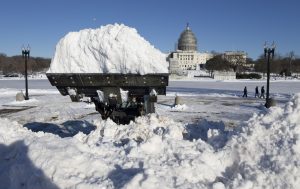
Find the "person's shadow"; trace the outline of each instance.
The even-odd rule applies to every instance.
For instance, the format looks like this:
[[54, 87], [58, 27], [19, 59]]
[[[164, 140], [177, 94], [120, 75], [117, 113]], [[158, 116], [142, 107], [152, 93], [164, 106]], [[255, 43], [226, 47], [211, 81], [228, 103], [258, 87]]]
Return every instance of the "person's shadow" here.
[[23, 141], [17, 141], [8, 146], [0, 144], [0, 189], [59, 189], [59, 187], [54, 184], [43, 172], [42, 170], [34, 166], [34, 165], [29, 158], [27, 154], [28, 152], [28, 148]]

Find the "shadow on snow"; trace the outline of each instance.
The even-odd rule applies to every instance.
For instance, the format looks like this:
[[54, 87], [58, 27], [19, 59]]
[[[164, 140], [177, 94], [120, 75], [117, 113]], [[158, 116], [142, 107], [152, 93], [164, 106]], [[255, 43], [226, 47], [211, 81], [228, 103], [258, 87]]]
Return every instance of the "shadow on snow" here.
[[206, 119], [202, 120], [197, 123], [187, 124], [185, 127], [186, 132], [183, 134], [183, 138], [191, 141], [200, 139], [206, 142], [211, 145], [214, 149], [218, 149], [224, 147], [226, 143], [230, 137], [229, 135], [232, 131], [227, 131], [226, 132], [224, 123], [222, 122], [207, 121]]
[[43, 172], [42, 170], [36, 167], [31, 161], [28, 156], [28, 147], [24, 143], [24, 142], [20, 140], [15, 142], [8, 146], [0, 144], [0, 179], [0, 189], [16, 188], [16, 189], [20, 188], [41, 189], [41, 188], [46, 189], [59, 189]]
[[96, 126], [95, 126], [87, 121], [83, 120], [70, 120], [72, 121], [67, 121], [61, 124], [46, 123], [36, 122], [27, 123], [23, 125], [25, 127], [33, 131], [33, 132], [37, 132], [41, 131], [47, 133], [51, 133], [59, 136], [63, 138], [66, 137], [71, 137], [75, 135], [79, 132], [81, 132], [85, 134], [89, 134], [92, 131], [96, 129]]
[[126, 184], [135, 176], [138, 174], [143, 172], [144, 171], [143, 166], [143, 162], [139, 162], [139, 168], [132, 168], [124, 169], [120, 166], [119, 165], [115, 165], [115, 169], [109, 173], [108, 178], [113, 182], [114, 188], [119, 189], [123, 187]]

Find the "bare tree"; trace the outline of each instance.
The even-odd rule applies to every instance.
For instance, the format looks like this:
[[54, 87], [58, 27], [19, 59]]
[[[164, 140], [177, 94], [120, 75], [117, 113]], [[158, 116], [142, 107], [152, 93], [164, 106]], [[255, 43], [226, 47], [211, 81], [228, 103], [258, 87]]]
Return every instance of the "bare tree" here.
[[206, 62], [205, 67], [207, 70], [212, 71], [216, 70], [221, 71], [225, 70], [228, 71], [232, 69], [232, 65], [226, 60], [223, 57], [222, 59], [222, 55], [217, 55], [215, 56], [211, 59]]
[[292, 62], [294, 58], [295, 55], [293, 51], [291, 51], [288, 56], [289, 58], [289, 72], [292, 73]]
[[[5, 74], [17, 73], [22, 74], [23, 74], [25, 69], [24, 60], [22, 57], [23, 56], [15, 56], [9, 57], [2, 53], [0, 53], [0, 71], [1, 71]], [[28, 69], [29, 73], [38, 72], [44, 71], [48, 69], [50, 65], [51, 59], [47, 58], [35, 57], [30, 57], [29, 61], [28, 62]]]

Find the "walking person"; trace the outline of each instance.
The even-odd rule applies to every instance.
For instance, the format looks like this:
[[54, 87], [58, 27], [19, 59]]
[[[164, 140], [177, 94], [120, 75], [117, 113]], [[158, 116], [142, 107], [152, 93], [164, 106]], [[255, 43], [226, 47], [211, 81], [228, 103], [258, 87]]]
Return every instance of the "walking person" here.
[[245, 85], [244, 92], [244, 93], [242, 97], [246, 97], [247, 99], [247, 87]]
[[259, 91], [258, 86], [256, 86], [255, 91], [255, 99], [256, 97], [259, 98]]
[[265, 98], [265, 90], [263, 85], [261, 88], [261, 94], [260, 98]]

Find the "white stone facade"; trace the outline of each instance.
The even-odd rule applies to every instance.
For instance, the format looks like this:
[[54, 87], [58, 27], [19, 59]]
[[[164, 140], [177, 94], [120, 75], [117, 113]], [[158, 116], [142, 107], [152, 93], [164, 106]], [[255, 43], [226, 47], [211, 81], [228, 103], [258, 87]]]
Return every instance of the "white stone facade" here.
[[[206, 63], [207, 61], [213, 57], [213, 55], [209, 53], [202, 53], [195, 51], [182, 51], [178, 50], [176, 51], [171, 53], [170, 60], [170, 68], [172, 67], [171, 65], [175, 63], [179, 68], [183, 70], [195, 70], [199, 69], [200, 65], [202, 65]], [[174, 62], [178, 62], [176, 63]]]

